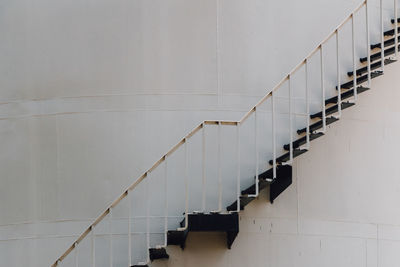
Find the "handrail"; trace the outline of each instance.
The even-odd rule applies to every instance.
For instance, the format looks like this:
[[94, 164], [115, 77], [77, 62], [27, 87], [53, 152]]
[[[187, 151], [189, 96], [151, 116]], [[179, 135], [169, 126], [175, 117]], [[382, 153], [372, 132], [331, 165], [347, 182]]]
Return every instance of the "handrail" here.
[[361, 9], [365, 4], [366, 6], [368, 0], [363, 0], [351, 13], [348, 17], [347, 17], [324, 39], [320, 42], [318, 46], [314, 49], [298, 64], [268, 93], [255, 105], [238, 121], [210, 120], [206, 120], [202, 122], [191, 131], [184, 137], [146, 171], [125, 190], [118, 198], [114, 200], [108, 208], [98, 216], [95, 220], [73, 243], [52, 265], [52, 267], [56, 267], [58, 263], [65, 259], [75, 248], [94, 228], [100, 221], [110, 213], [111, 209], [115, 207], [122, 200], [128, 195], [129, 191], [133, 190], [137, 185], [147, 177], [147, 175], [155, 169], [180, 147], [186, 143], [190, 138], [206, 125], [239, 125], [246, 121], [249, 116], [255, 112], [257, 108], [267, 100], [276, 90], [280, 88], [283, 83], [290, 78], [290, 76], [306, 63], [308, 59], [312, 57], [322, 46], [327, 41], [348, 21], [353, 17], [355, 13]]
[[343, 20], [327, 37], [320, 42], [318, 46], [314, 49], [298, 64], [272, 89], [270, 93], [266, 94], [250, 111], [246, 113], [238, 123], [242, 123], [255, 111], [257, 107], [266, 101], [272, 94], [275, 91], [289, 78], [289, 76], [296, 72], [300, 67], [304, 65], [307, 60], [308, 59], [314, 55], [314, 53], [318, 51], [324, 43], [330, 39], [347, 21], [351, 19], [353, 15], [361, 9], [366, 4], [368, 0], [363, 0], [356, 9], [353, 10], [350, 15]]

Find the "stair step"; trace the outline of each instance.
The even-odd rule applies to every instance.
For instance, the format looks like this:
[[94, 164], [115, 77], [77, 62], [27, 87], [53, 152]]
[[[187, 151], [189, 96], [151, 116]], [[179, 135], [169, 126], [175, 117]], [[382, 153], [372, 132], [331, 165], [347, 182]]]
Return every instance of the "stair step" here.
[[[394, 24], [395, 20], [396, 19], [391, 19], [391, 23]], [[400, 23], [400, 18], [399, 19], [398, 17], [397, 22]]]
[[[395, 29], [392, 29], [384, 32], [384, 36], [393, 36], [394, 34]], [[398, 27], [398, 32], [400, 32], [400, 27]]]
[[[325, 112], [326, 116], [333, 114], [337, 112], [338, 112], [338, 108], [339, 108], [338, 104], [335, 105], [326, 109]], [[342, 102], [341, 105], [341, 109], [343, 110], [348, 108], [356, 104], [352, 103], [346, 102]], [[310, 117], [311, 119], [318, 118], [322, 118], [323, 115], [321, 110], [321, 112], [316, 113], [311, 115]]]
[[[357, 77], [357, 85], [358, 85], [367, 81], [368, 81], [368, 75], [365, 75]], [[341, 85], [341, 88], [344, 89], [352, 89], [353, 87], [353, 80], [350, 81], [345, 83]], [[371, 79], [373, 79], [382, 75], [383, 73], [380, 71], [374, 71], [372, 72], [371, 73]]]
[[[362, 68], [361, 68], [356, 71], [357, 75], [357, 76], [365, 74], [368, 72], [368, 67], [366, 66]], [[371, 64], [371, 71], [372, 71], [381, 67], [381, 60], [380, 60], [376, 62]], [[385, 59], [384, 62], [385, 65], [388, 65], [392, 63], [396, 62], [396, 60], [389, 59]], [[353, 76], [353, 71], [347, 72], [348, 76]]]
[[[394, 37], [389, 39], [385, 41], [384, 42], [384, 47], [387, 47], [395, 44], [395, 39]], [[371, 44], [371, 49], [380, 48], [381, 48], [381, 44], [380, 42], [372, 45]], [[400, 40], [400, 36], [398, 36], [398, 40]]]
[[[346, 90], [345, 92], [341, 93], [341, 100], [344, 100], [349, 98], [353, 96], [354, 96], [354, 90]], [[328, 104], [336, 104], [338, 101], [338, 96], [334, 96], [334, 97], [327, 99], [325, 102], [326, 106]], [[357, 88], [357, 93], [359, 94], [364, 92], [370, 89], [367, 87], [360, 86], [358, 87]]]
[[[277, 158], [276, 160], [277, 164], [280, 164], [286, 162], [290, 160], [290, 152], [288, 152], [283, 155]], [[293, 152], [293, 158], [295, 158], [303, 154], [308, 151], [305, 149], [294, 149]], [[272, 166], [273, 162], [271, 159], [269, 162], [270, 166], [271, 164]]]
[[[244, 210], [244, 207], [248, 205], [249, 203], [255, 199], [254, 197], [242, 196], [240, 196], [240, 210]], [[229, 206], [227, 207], [227, 211], [236, 211], [237, 209], [237, 200]]]
[[[273, 175], [273, 168], [270, 169], [260, 174], [259, 177], [260, 181], [264, 187], [258, 188], [261, 190], [270, 185], [270, 201], [272, 202], [287, 186], [285, 188], [284, 184], [287, 184], [288, 179], [291, 179], [292, 173], [292, 167], [288, 165], [281, 166], [279, 165], [276, 169], [276, 179], [273, 180], [272, 183], [265, 181], [268, 179], [272, 179]], [[245, 206], [256, 198], [250, 198], [246, 195], [251, 194], [255, 194], [255, 183], [253, 185], [246, 189], [241, 192], [245, 196], [241, 196], [241, 210], [243, 210]], [[229, 211], [237, 211], [237, 201], [236, 201], [226, 208]], [[272, 184], [275, 184], [271, 187], [271, 186]]]
[[169, 259], [169, 255], [167, 253], [165, 248], [150, 248], [149, 251], [150, 259], [151, 261], [159, 259]]
[[292, 184], [292, 166], [287, 165], [285, 166], [281, 166], [280, 169], [281, 171], [279, 177], [278, 175], [276, 179], [274, 179], [270, 186], [270, 202], [273, 203], [276, 198], [287, 188]]
[[138, 264], [137, 265], [133, 265], [130, 267], [150, 267], [146, 264]]
[[[179, 245], [183, 248], [185, 247], [185, 242], [189, 231], [202, 232], [208, 232], [212, 231], [219, 232], [226, 232], [227, 236], [227, 245], [229, 250], [239, 231], [239, 217], [237, 212], [233, 212], [228, 214], [214, 213], [207, 214], [205, 213], [198, 213], [188, 214], [188, 228], [184, 231], [168, 231], [168, 244]], [[182, 228], [185, 223], [184, 219], [181, 223]]]
[[[293, 149], [296, 149], [303, 145], [307, 143], [307, 139], [306, 136], [304, 136], [298, 139], [293, 142]], [[312, 141], [324, 135], [323, 133], [310, 133], [309, 137], [310, 139], [310, 141]], [[291, 145], [287, 144], [285, 146], [284, 144], [284, 149], [288, 151], [290, 150], [290, 146]]]
[[167, 232], [167, 244], [170, 245], [179, 245], [183, 250], [185, 247], [186, 241], [188, 233], [188, 231], [187, 229], [183, 231], [173, 230], [171, 230]]
[[[242, 195], [252, 195], [256, 193], [256, 187], [254, 183], [253, 185], [249, 187], [241, 192]], [[261, 178], [259, 174], [259, 191], [260, 191], [266, 188], [269, 184], [269, 182], [264, 179]], [[273, 175], [269, 176], [272, 177], [272, 176]], [[254, 178], [255, 180], [255, 177]]]
[[[310, 125], [310, 132], [314, 132], [319, 129], [323, 127], [322, 119]], [[333, 117], [327, 117], [326, 120], [326, 125], [329, 125], [334, 122], [335, 122], [339, 120]], [[304, 128], [302, 129], [297, 130], [298, 135], [306, 132], [306, 128]]]
[[[381, 58], [381, 53], [380, 51], [376, 53], [375, 53], [370, 56], [370, 61], [372, 62], [377, 60]], [[395, 53], [395, 49], [394, 47], [390, 47], [390, 48], [384, 50], [384, 55], [385, 57], [391, 55]], [[362, 63], [367, 62], [367, 57], [362, 57], [364, 58], [360, 58], [360, 62]]]

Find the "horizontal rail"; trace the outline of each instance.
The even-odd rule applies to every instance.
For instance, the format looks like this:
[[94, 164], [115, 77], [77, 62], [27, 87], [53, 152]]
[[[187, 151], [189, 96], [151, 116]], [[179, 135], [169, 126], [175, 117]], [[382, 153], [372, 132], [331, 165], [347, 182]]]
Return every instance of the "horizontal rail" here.
[[327, 37], [320, 42], [318, 46], [314, 49], [298, 64], [277, 84], [274, 88], [259, 101], [256, 105], [252, 107], [250, 111], [245, 114], [239, 122], [239, 123], [243, 123], [251, 114], [255, 112], [256, 108], [266, 101], [272, 94], [272, 92], [276, 91], [286, 80], [288, 80], [289, 76], [293, 74], [305, 64], [307, 60], [311, 57], [319, 50], [322, 45], [335, 35], [336, 32], [347, 22], [351, 19], [353, 15], [357, 12], [365, 5], [366, 5], [367, 0], [363, 0], [356, 9], [337, 26]]
[[93, 229], [93, 228], [109, 214], [111, 209], [118, 205], [118, 203], [122, 200], [127, 196], [129, 191], [133, 190], [138, 184], [146, 178], [148, 174], [158, 167], [161, 163], [165, 161], [167, 156], [169, 156], [175, 152], [176, 150], [201, 129], [206, 125], [219, 125], [217, 124], [226, 125], [236, 125], [239, 123], [235, 121], [203, 121], [183, 138], [155, 163], [144, 173], [123, 192], [118, 198], [114, 200], [110, 206], [96, 218], [94, 222], [81, 234], [65, 252], [65, 253], [61, 256], [53, 263], [52, 267], [57, 267], [58, 263], [65, 259], [74, 249]]
[[125, 190], [118, 198], [114, 200], [108, 208], [97, 217], [93, 223], [88, 226], [88, 227], [73, 243], [52, 265], [52, 267], [56, 267], [58, 263], [65, 259], [75, 248], [94, 228], [102, 220], [109, 214], [111, 209], [118, 205], [118, 203], [128, 195], [128, 192], [132, 190], [142, 181], [155, 169], [162, 163], [172, 154], [200, 130], [206, 125], [229, 125], [233, 126], [241, 124], [247, 120], [249, 116], [255, 112], [259, 106], [265, 102], [273, 93], [282, 86], [282, 84], [288, 80], [290, 76], [303, 66], [309, 58], [313, 56], [321, 47], [328, 40], [348, 21], [352, 18], [352, 16], [366, 4], [367, 0], [363, 0], [357, 8], [347, 17], [314, 49], [298, 64], [268, 93], [254, 106], [238, 121], [229, 121], [207, 120], [202, 122], [184, 137], [164, 155]]

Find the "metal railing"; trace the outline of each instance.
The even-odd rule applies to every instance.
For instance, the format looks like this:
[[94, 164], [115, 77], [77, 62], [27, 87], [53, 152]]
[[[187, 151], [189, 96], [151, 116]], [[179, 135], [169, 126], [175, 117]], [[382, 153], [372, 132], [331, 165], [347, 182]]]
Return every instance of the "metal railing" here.
[[[201, 132], [201, 208], [199, 212], [206, 212], [207, 189], [206, 168], [206, 127], [211, 126], [217, 126], [217, 173], [218, 181], [217, 192], [218, 206], [214, 212], [223, 212], [222, 198], [223, 194], [222, 169], [221, 165], [222, 151], [222, 127], [236, 127], [236, 132], [236, 194], [237, 208], [235, 212], [240, 212], [241, 184], [242, 180], [241, 169], [241, 131], [244, 124], [250, 117], [254, 116], [254, 149], [255, 165], [254, 172], [255, 192], [249, 197], [257, 197], [259, 193], [259, 161], [260, 156], [259, 145], [259, 112], [266, 112], [260, 108], [265, 102], [270, 100], [270, 106], [267, 111], [271, 116], [270, 123], [271, 135], [272, 157], [272, 177], [268, 178], [273, 181], [277, 176], [277, 118], [276, 101], [281, 98], [277, 94], [278, 89], [287, 83], [288, 91], [288, 123], [287, 128], [289, 132], [289, 160], [281, 164], [292, 164], [294, 156], [293, 140], [293, 121], [296, 116], [306, 117], [306, 144], [298, 149], [310, 149], [310, 125], [310, 77], [309, 60], [319, 52], [321, 98], [322, 120], [322, 129], [317, 132], [324, 133], [327, 129], [325, 70], [325, 60], [324, 53], [326, 43], [334, 37], [336, 45], [336, 66], [338, 91], [337, 96], [338, 112], [334, 117], [339, 118], [342, 114], [341, 100], [340, 34], [341, 30], [346, 23], [351, 20], [353, 82], [354, 98], [353, 102], [357, 101], [357, 67], [355, 15], [365, 6], [365, 27], [367, 46], [367, 64], [368, 86], [370, 86], [371, 78], [369, 13], [368, 2], [364, 0], [314, 49], [297, 65], [267, 94], [238, 121], [203, 121], [185, 136], [136, 180], [115, 200], [107, 208], [72, 244], [54, 263], [53, 267], [60, 265], [69, 254], [75, 250], [75, 266], [78, 266], [78, 248], [82, 241], [90, 235], [91, 265], [96, 267], [96, 246], [94, 230], [108, 215], [109, 223], [109, 256], [110, 266], [113, 266], [113, 238], [112, 225], [114, 208], [124, 199], [128, 199], [128, 250], [129, 266], [132, 266], [132, 201], [131, 197], [132, 191], [147, 178], [154, 171], [163, 165], [164, 200], [163, 229], [164, 235], [162, 247], [167, 246], [167, 236], [169, 221], [168, 211], [169, 207], [168, 197], [170, 188], [168, 186], [168, 159], [179, 149], [184, 149], [184, 183], [185, 197], [184, 225], [177, 230], [184, 231], [188, 226], [189, 202], [190, 198], [189, 187], [189, 176], [188, 143], [193, 137]], [[305, 93], [305, 112], [297, 112], [293, 106], [294, 99], [292, 78], [300, 69], [304, 69]], [[145, 263], [149, 262], [150, 235], [149, 192], [149, 186], [146, 182], [146, 231], [146, 245], [147, 253]], [[381, 70], [384, 71], [384, 35], [383, 12], [383, 0], [380, 2], [381, 44]], [[394, 4], [395, 28], [395, 55], [398, 56], [397, 19], [397, 0]]]

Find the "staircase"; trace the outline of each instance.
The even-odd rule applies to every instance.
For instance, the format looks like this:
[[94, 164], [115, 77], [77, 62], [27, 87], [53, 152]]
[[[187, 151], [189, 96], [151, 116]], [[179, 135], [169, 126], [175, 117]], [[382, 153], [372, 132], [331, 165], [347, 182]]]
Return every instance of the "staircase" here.
[[[204, 121], [198, 125], [120, 195], [79, 237], [51, 266], [96, 266], [99, 246], [102, 254], [108, 254], [106, 260], [110, 266], [149, 266], [153, 260], [168, 260], [167, 246], [179, 246], [184, 249], [189, 232], [213, 231], [226, 233], [226, 246], [230, 249], [239, 231], [239, 213], [265, 189], [269, 195], [269, 199], [272, 204], [292, 183], [292, 163], [295, 158], [307, 152], [310, 148], [310, 142], [323, 136], [329, 126], [341, 118], [342, 111], [355, 105], [359, 94], [370, 90], [371, 80], [384, 74], [384, 67], [397, 61], [389, 56], [398, 55], [399, 41], [397, 22], [394, 28], [384, 32], [384, 20], [382, 2], [380, 8], [380, 42], [370, 45], [370, 39], [368, 2], [365, 0], [315, 49], [250, 110], [240, 121]], [[349, 23], [352, 27], [352, 70], [342, 75], [341, 58], [344, 49], [340, 45], [341, 29]], [[326, 44], [331, 40], [336, 41], [335, 62], [338, 87], [327, 88], [325, 84]], [[365, 57], [356, 60], [355, 23], [354, 17], [361, 12], [365, 12], [366, 24], [357, 26], [365, 29], [366, 41]], [[295, 96], [294, 87], [299, 88], [298, 84], [302, 84], [301, 97]], [[318, 86], [312, 85], [311, 80], [316, 77], [320, 82]], [[313, 63], [315, 68], [315, 57], [318, 61], [318, 71], [312, 71]], [[397, 8], [395, 0], [393, 14], [397, 19]], [[127, 252], [122, 259], [118, 256], [122, 250]], [[341, 82], [347, 74], [347, 81]], [[396, 21], [391, 19], [392, 25]]]

